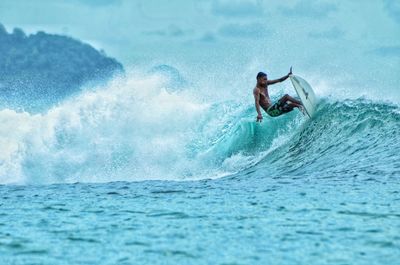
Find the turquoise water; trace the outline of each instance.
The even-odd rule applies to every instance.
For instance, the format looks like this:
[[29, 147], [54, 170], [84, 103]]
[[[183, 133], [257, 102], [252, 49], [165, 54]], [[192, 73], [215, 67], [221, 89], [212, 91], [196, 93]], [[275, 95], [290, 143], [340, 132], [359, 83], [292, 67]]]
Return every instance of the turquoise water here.
[[[259, 0], [151, 1], [127, 0], [105, 1], [78, 0], [70, 1], [26, 1], [0, 0], [0, 21], [10, 34], [15, 26], [30, 34], [38, 31], [69, 36], [92, 46], [124, 64], [125, 73], [102, 85], [96, 80], [72, 91], [56, 89], [69, 86], [68, 79], [62, 80], [48, 94], [28, 82], [28, 87], [16, 79], [15, 93], [3, 94], [0, 100], [0, 265], [115, 264], [269, 264], [400, 265], [400, 84], [399, 1], [381, 0], [355, 1], [265, 1]], [[289, 71], [291, 65], [294, 73], [310, 82], [319, 101], [315, 116], [309, 120], [296, 110], [278, 118], [264, 117], [263, 124], [257, 124], [252, 92], [257, 72], [266, 72], [271, 79], [280, 78]], [[15, 38], [7, 45], [9, 54], [22, 61], [15, 65], [3, 52], [4, 61], [12, 70], [22, 74], [33, 66], [28, 63], [46, 43], [27, 49], [25, 57]], [[288, 80], [270, 87], [269, 93], [274, 101], [284, 94], [296, 95]], [[55, 67], [40, 80], [48, 85], [48, 77], [65, 76], [60, 71], [75, 63], [68, 55], [72, 50], [66, 49], [63, 68]], [[33, 108], [32, 98], [44, 99], [39, 109]], [[38, 64], [53, 61], [51, 56]], [[8, 87], [0, 82], [0, 92]]]
[[[211, 179], [202, 178], [170, 162], [170, 170], [174, 172], [176, 179], [130, 181], [114, 181], [102, 183], [86, 183], [103, 179], [105, 175], [84, 179], [82, 184], [74, 180], [41, 178], [28, 164], [22, 163], [23, 172], [28, 172], [27, 176], [16, 178], [26, 180], [25, 185], [8, 184], [0, 186], [1, 205], [0, 210], [0, 264], [315, 264], [397, 264], [399, 256], [400, 202], [399, 186], [400, 166], [400, 133], [398, 129], [400, 114], [398, 105], [386, 103], [375, 103], [364, 99], [339, 101], [323, 99], [314, 118], [306, 121], [298, 112], [257, 125], [247, 119], [224, 129], [226, 136], [208, 143], [219, 148], [206, 148], [198, 143], [195, 151], [192, 143], [188, 148], [192, 152], [190, 156], [181, 155], [178, 163], [191, 162], [191, 156], [203, 157], [202, 166], [207, 164]], [[49, 170], [54, 165], [63, 166], [54, 154], [47, 158]], [[110, 166], [117, 172], [126, 172], [120, 162]], [[253, 114], [250, 107], [239, 115]], [[163, 175], [164, 166], [154, 165]], [[52, 148], [63, 148], [58, 141]], [[273, 143], [271, 137], [283, 139]], [[137, 172], [145, 172], [145, 168], [137, 168]], [[136, 174], [125, 176], [135, 180]], [[211, 154], [214, 160], [204, 159]], [[223, 172], [227, 176], [219, 178]]]
[[375, 178], [363, 179], [347, 174], [315, 178], [290, 176], [270, 176], [260, 173], [245, 174], [220, 180], [189, 182], [165, 182], [159, 181], [134, 183], [118, 182], [106, 184], [80, 184], [40, 186], [2, 186], [1, 191], [1, 239], [0, 244], [2, 264], [207, 264], [307, 264], [313, 263], [324, 264], [372, 264], [396, 264], [398, 260], [399, 228], [399, 183], [394, 179], [386, 178], [382, 180]]

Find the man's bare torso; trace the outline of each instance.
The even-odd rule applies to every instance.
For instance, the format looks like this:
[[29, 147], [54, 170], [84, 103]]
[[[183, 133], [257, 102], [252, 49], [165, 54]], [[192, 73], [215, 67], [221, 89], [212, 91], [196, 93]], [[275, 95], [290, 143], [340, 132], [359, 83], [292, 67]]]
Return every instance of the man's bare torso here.
[[271, 103], [271, 101], [269, 97], [268, 90], [268, 86], [266, 87], [265, 88], [256, 86], [254, 89], [254, 90], [258, 90], [260, 93], [259, 103], [261, 107], [265, 110], [266, 110], [270, 107]]

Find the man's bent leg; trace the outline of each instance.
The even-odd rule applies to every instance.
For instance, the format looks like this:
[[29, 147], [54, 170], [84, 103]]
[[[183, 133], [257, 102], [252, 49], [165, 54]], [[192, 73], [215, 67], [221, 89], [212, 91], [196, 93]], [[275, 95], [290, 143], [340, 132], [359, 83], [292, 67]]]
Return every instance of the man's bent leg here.
[[298, 100], [292, 97], [287, 94], [285, 94], [280, 100], [280, 101], [285, 102], [289, 101], [295, 103], [299, 105], [302, 105], [301, 101]]

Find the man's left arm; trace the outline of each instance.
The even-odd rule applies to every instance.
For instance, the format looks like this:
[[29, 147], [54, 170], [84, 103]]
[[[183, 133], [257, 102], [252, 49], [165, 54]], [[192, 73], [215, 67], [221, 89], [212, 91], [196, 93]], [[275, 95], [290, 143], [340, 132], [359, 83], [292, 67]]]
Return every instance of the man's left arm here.
[[286, 75], [278, 79], [273, 80], [269, 80], [268, 79], [267, 84], [270, 85], [282, 82], [286, 80], [292, 73], [292, 68], [291, 66], [289, 73]]

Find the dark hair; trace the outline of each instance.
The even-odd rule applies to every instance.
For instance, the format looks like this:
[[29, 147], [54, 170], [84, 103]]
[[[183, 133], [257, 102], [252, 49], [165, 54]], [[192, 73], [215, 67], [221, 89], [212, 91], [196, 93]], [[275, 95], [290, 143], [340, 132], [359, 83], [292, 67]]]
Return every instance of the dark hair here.
[[267, 74], [263, 72], [259, 72], [256, 77], [258, 79], [262, 77], [266, 77], [267, 75]]

